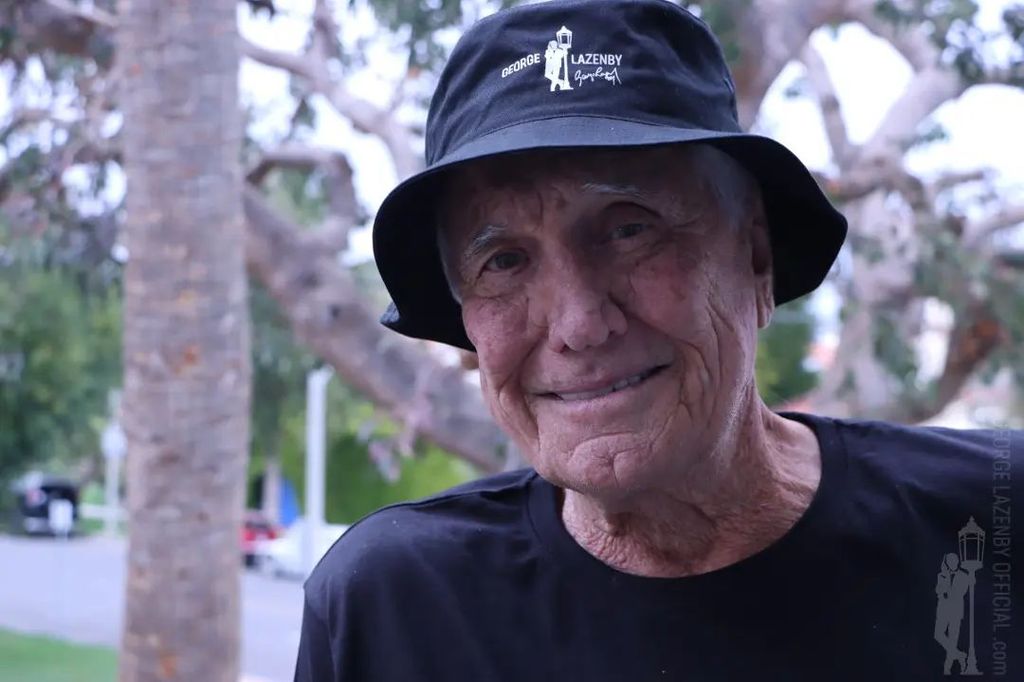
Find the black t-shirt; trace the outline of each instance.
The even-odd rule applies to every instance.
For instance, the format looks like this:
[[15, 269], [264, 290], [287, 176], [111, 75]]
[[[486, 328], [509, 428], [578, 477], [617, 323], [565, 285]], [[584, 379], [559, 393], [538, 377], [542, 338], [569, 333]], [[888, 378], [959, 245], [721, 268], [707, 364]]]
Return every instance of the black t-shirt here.
[[306, 602], [296, 681], [584, 681], [888, 680], [901, 681], [942, 679], [947, 653], [938, 638], [958, 643], [950, 659], [953, 675], [960, 673], [960, 653], [969, 653], [971, 572], [960, 564], [960, 531], [966, 527], [962, 550], [969, 561], [978, 543], [970, 518], [985, 535], [981, 568], [974, 568], [973, 621], [976, 666], [984, 679], [1024, 680], [1024, 607], [1020, 587], [1024, 554], [1013, 561], [1010, 550], [1024, 531], [1024, 517], [1009, 510], [1024, 498], [1024, 433], [1017, 431], [958, 431], [782, 413], [815, 429], [822, 451], [822, 480], [812, 503], [791, 530], [767, 549], [720, 570], [679, 579], [647, 578], [619, 572], [591, 556], [573, 540], [560, 521], [558, 490], [530, 469], [488, 477], [425, 500], [392, 506], [371, 514], [349, 530], [324, 557], [305, 585]]

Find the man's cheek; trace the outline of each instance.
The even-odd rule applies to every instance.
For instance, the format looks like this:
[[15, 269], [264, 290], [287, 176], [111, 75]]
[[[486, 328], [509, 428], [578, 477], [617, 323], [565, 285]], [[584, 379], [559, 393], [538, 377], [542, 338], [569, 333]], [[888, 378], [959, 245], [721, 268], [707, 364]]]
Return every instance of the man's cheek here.
[[523, 307], [512, 302], [503, 302], [486, 299], [476, 299], [464, 305], [463, 321], [469, 338], [477, 350], [482, 370], [485, 366], [495, 376], [510, 374], [517, 371], [517, 367], [527, 355], [532, 342], [532, 330], [527, 321]]

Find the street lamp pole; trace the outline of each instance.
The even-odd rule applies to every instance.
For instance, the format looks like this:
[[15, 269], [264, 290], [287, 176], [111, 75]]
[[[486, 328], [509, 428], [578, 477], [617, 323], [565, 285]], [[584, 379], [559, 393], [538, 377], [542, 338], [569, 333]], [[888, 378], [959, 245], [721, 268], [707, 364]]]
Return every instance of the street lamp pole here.
[[307, 373], [306, 429], [305, 494], [305, 526], [303, 538], [302, 565], [308, 575], [312, 570], [318, 558], [316, 554], [316, 539], [325, 520], [325, 453], [326, 431], [326, 387], [334, 371], [328, 367], [322, 367]]
[[126, 450], [126, 439], [119, 420], [120, 414], [120, 391], [112, 391], [109, 397], [110, 418], [101, 435], [101, 448], [105, 462], [105, 499], [104, 532], [111, 537], [117, 534], [120, 511], [120, 502], [119, 493], [121, 464]]

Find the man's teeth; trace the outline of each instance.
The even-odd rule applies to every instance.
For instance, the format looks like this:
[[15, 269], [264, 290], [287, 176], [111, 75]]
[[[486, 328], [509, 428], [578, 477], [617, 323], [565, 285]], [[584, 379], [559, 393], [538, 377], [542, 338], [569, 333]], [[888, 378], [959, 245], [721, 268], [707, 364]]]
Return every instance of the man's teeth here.
[[656, 370], [652, 369], [627, 378], [619, 381], [608, 387], [591, 391], [571, 393], [557, 393], [558, 397], [565, 401], [573, 401], [594, 399], [637, 384], [641, 382], [653, 374]]

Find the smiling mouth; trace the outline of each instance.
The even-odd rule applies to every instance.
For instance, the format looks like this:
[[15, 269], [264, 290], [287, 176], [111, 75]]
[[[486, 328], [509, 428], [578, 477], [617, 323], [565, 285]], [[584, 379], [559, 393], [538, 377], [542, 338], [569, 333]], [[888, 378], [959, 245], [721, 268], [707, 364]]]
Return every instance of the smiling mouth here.
[[669, 365], [661, 365], [632, 376], [621, 380], [607, 387], [590, 391], [567, 393], [552, 393], [544, 394], [548, 397], [562, 400], [567, 402], [589, 400], [602, 397], [640, 384], [667, 367]]

